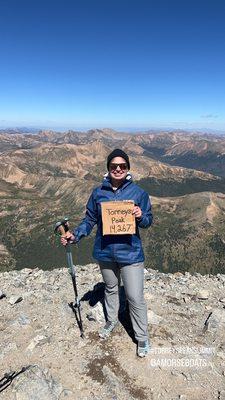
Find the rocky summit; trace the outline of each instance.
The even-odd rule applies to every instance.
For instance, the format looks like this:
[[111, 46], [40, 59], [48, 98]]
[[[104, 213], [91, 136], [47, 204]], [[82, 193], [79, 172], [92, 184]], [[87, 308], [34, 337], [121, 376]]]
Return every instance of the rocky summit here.
[[7, 400], [131, 400], [154, 400], [158, 399], [173, 400], [183, 399], [194, 400], [225, 399], [225, 274], [207, 275], [184, 273], [165, 274], [151, 269], [145, 269], [145, 294], [148, 310], [151, 351], [145, 359], [139, 359], [136, 355], [136, 347], [130, 322], [123, 286], [120, 291], [121, 303], [119, 324], [108, 340], [101, 340], [98, 336], [98, 332], [105, 320], [103, 307], [104, 287], [97, 264], [76, 267], [77, 281], [80, 296], [85, 337], [81, 338], [75, 314], [69, 304], [75, 300], [71, 279], [66, 268], [44, 271], [38, 268], [0, 273], [0, 328], [1, 332], [0, 355], [0, 398]]

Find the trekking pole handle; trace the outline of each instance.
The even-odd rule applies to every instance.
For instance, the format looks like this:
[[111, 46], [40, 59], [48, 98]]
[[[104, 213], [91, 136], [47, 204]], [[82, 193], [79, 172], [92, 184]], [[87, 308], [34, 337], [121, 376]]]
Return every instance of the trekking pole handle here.
[[55, 228], [55, 233], [59, 235], [65, 239], [66, 241], [67, 239], [67, 243], [65, 246], [67, 261], [69, 272], [73, 278], [74, 274], [75, 276], [75, 272], [74, 270], [75, 268], [73, 264], [72, 254], [71, 250], [70, 241], [71, 232], [70, 234], [69, 227], [68, 218], [65, 218], [65, 219], [56, 223]]
[[64, 220], [60, 221], [55, 224], [55, 228], [54, 230], [56, 234], [58, 234], [66, 239], [69, 239], [69, 237], [68, 237], [70, 233], [69, 230], [69, 220], [68, 218], [64, 218]]
[[63, 225], [60, 225], [57, 229], [57, 230], [60, 234], [61, 236], [66, 237], [66, 233], [65, 229]]

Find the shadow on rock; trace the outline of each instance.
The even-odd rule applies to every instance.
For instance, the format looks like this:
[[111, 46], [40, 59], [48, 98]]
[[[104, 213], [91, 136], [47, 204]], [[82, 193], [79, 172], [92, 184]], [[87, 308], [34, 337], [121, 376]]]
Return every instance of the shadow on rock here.
[[[129, 306], [126, 297], [125, 291], [123, 286], [122, 285], [119, 289], [119, 297], [120, 305], [119, 309], [118, 318], [120, 322], [126, 331], [129, 336], [130, 336], [134, 343], [136, 343], [133, 330], [129, 312]], [[94, 308], [98, 303], [101, 303], [105, 317], [106, 321], [107, 319], [107, 314], [105, 306], [104, 297], [105, 284], [102, 282], [98, 282], [98, 283], [94, 285], [93, 289], [88, 291], [89, 292], [85, 293], [81, 299], [81, 301], [88, 301], [90, 306]]]
[[93, 289], [85, 293], [81, 299], [81, 301], [88, 301], [90, 306], [93, 307], [99, 302], [104, 303], [104, 294], [105, 284], [102, 282], [98, 282], [98, 283], [94, 285]]

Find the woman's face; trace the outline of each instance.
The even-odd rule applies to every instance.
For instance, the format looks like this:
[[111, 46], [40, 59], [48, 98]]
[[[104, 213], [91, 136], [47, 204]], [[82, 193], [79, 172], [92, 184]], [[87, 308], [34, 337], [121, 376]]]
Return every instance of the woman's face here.
[[127, 175], [128, 169], [126, 161], [121, 157], [115, 157], [110, 161], [109, 168], [109, 172], [110, 176], [113, 180], [118, 181], [125, 179], [126, 175]]

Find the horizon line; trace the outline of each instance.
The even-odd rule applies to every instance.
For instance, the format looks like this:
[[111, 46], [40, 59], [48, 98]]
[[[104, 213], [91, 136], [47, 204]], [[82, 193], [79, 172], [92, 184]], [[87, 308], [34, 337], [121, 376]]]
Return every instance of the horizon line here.
[[123, 127], [119, 126], [115, 127], [95, 127], [85, 126], [87, 127], [81, 126], [74, 127], [56, 126], [48, 127], [44, 126], [32, 125], [16, 125], [12, 126], [0, 126], [0, 130], [13, 130], [26, 131], [23, 133], [28, 133], [29, 129], [32, 132], [45, 131], [52, 131], [62, 133], [72, 131], [76, 131], [86, 132], [90, 130], [112, 130], [120, 132], [135, 133], [153, 131], [183, 131], [192, 132], [211, 133], [215, 132], [216, 133], [221, 133], [225, 134], [225, 129], [197, 127], [184, 127], [163, 126], [157, 127], [159, 126], [141, 127]]

